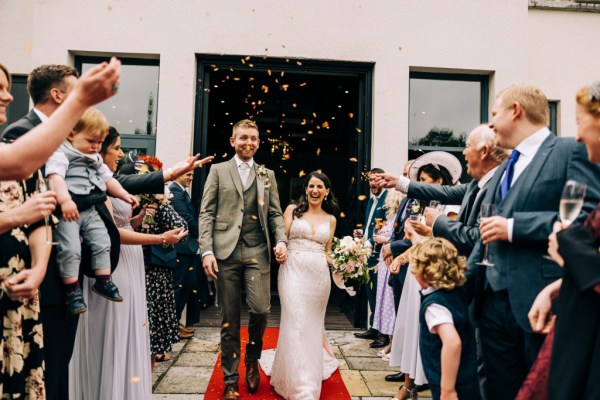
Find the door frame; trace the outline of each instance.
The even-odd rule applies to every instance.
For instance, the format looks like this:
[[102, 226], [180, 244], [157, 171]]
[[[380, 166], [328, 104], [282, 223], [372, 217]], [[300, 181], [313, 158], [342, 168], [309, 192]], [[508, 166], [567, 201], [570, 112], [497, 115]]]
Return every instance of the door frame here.
[[[353, 206], [349, 205], [349, 209], [353, 209], [354, 221], [354, 225], [363, 223], [366, 202], [358, 200], [359, 195], [370, 192], [368, 183], [361, 178], [361, 171], [370, 169], [371, 165], [373, 89], [373, 69], [375, 64], [371, 62], [356, 62], [291, 58], [280, 58], [261, 56], [233, 55], [196, 54], [197, 67], [194, 121], [193, 152], [206, 155], [208, 138], [208, 109], [211, 83], [210, 74], [215, 68], [251, 71], [256, 70], [280, 70], [311, 75], [351, 76], [359, 78], [359, 102], [357, 120], [357, 126], [362, 131], [361, 139], [357, 140], [358, 145], [357, 152], [358, 166], [354, 178], [357, 183]], [[355, 297], [351, 297], [347, 309], [343, 310], [352, 322], [353, 326], [362, 328], [366, 327], [368, 311], [366, 295], [362, 286]], [[192, 188], [192, 200], [198, 205], [200, 200], [206, 178], [207, 169], [201, 169], [194, 176]]]

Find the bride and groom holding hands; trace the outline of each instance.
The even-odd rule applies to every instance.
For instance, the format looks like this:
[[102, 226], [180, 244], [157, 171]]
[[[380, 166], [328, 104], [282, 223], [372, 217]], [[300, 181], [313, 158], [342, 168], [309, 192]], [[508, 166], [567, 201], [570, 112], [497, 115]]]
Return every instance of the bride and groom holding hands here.
[[[248, 328], [249, 339], [243, 361], [246, 367], [245, 383], [250, 393], [257, 393], [260, 381], [259, 362], [266, 374], [271, 376], [271, 384], [277, 393], [286, 399], [319, 399], [322, 380], [330, 376], [337, 368], [338, 364], [325, 337], [324, 318], [330, 291], [330, 276], [327, 253], [335, 231], [337, 203], [326, 175], [316, 172], [309, 173], [304, 181], [302, 197], [282, 214], [274, 172], [256, 164], [253, 158], [260, 145], [258, 126], [253, 121], [243, 120], [234, 125], [230, 143], [236, 154], [230, 161], [212, 165], [205, 184], [199, 220], [202, 263], [205, 274], [216, 280], [218, 300], [222, 314], [221, 341], [221, 356], [225, 387], [222, 400], [238, 400], [238, 369], [241, 351], [240, 334], [241, 289], [244, 284], [250, 317]], [[281, 322], [277, 349], [262, 351], [263, 339], [270, 307], [270, 262], [272, 244], [277, 262], [281, 264], [278, 279], [278, 290], [281, 302]], [[275, 244], [269, 242], [272, 234]]]

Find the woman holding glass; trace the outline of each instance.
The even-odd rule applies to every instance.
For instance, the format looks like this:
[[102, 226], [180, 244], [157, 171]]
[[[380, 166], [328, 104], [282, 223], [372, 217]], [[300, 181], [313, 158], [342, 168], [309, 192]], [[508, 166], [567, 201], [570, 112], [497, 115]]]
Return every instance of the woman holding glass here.
[[[419, 312], [421, 300], [420, 290], [421, 288], [413, 274], [407, 274], [403, 287], [394, 328], [392, 346], [390, 354], [390, 366], [397, 366], [404, 374], [404, 382], [392, 400], [417, 399], [417, 386], [427, 383], [422, 365], [419, 347]], [[451, 185], [459, 180], [462, 172], [462, 168], [459, 161], [449, 153], [437, 152], [445, 155], [438, 155], [431, 153], [419, 157], [412, 165], [409, 171], [410, 179], [426, 183], [442, 185]], [[431, 230], [417, 218], [410, 218], [404, 224], [405, 238], [414, 244], [419, 241], [431, 236]], [[398, 273], [401, 265], [408, 264], [410, 248], [406, 252], [396, 257], [390, 266], [390, 272], [394, 274]], [[435, 207], [443, 207], [443, 212], [450, 217], [456, 216], [459, 210], [459, 206], [441, 206], [435, 203]], [[413, 208], [411, 217], [425, 211], [423, 204], [418, 211]]]
[[[558, 297], [556, 322], [554, 328], [554, 338], [551, 357], [544, 360], [542, 350], [536, 364], [550, 363], [547, 398], [552, 399], [579, 398], [594, 399], [600, 398], [600, 387], [595, 381], [600, 375], [600, 203], [588, 217], [583, 225], [565, 226], [564, 222], [556, 222], [553, 233], [549, 237], [549, 254], [555, 262], [564, 268], [564, 278], [545, 287], [537, 297], [528, 315], [533, 329], [538, 332], [549, 332], [555, 319], [551, 315], [552, 300]], [[600, 164], [600, 80], [580, 89], [576, 96], [577, 140], [585, 143], [590, 162]], [[530, 376], [521, 391], [525, 399], [534, 390], [528, 384]], [[600, 179], [600, 168], [598, 170], [595, 192]], [[539, 380], [540, 374], [533, 376]]]
[[[55, 194], [49, 192], [37, 196], [39, 175], [36, 171], [27, 181], [0, 181], [0, 319], [2, 323], [0, 342], [0, 351], [3, 355], [0, 359], [0, 398], [45, 399], [43, 344], [42, 324], [39, 317], [40, 307], [37, 289], [44, 278], [51, 248], [46, 242], [46, 231], [44, 220], [54, 210], [56, 202]], [[0, 99], [3, 111], [8, 103], [12, 100], [8, 70], [0, 63]], [[0, 111], [0, 124], [6, 123], [6, 114]], [[0, 144], [5, 149], [10, 144]]]

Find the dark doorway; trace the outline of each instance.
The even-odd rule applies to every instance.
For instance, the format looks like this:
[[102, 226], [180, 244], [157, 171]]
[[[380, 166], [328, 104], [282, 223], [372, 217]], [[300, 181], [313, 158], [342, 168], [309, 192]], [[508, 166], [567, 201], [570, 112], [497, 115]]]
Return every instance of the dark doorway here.
[[[246, 118], [256, 121], [260, 129], [261, 143], [254, 161], [275, 171], [282, 209], [300, 195], [304, 175], [314, 170], [320, 170], [329, 176], [342, 210], [338, 217], [336, 236], [348, 235], [364, 218], [365, 201], [358, 201], [360, 195], [368, 192], [368, 188], [360, 175], [370, 164], [371, 88], [372, 63], [346, 63], [244, 56], [209, 56], [199, 55], [197, 88], [194, 151], [217, 156], [215, 162], [227, 161], [235, 154], [229, 144], [232, 128], [237, 121]], [[365, 301], [362, 294], [351, 299], [342, 291], [333, 286], [327, 310], [342, 310], [353, 326], [363, 326], [366, 315]], [[193, 197], [199, 202], [208, 168], [195, 175]], [[278, 264], [274, 263], [272, 267], [273, 306], [278, 306], [277, 281]]]

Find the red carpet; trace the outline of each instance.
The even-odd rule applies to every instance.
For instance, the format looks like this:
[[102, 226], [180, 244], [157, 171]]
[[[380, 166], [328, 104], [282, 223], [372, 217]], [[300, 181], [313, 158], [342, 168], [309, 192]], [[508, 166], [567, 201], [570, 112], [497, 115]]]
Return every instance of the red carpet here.
[[[247, 327], [241, 327], [241, 343], [242, 353], [240, 357], [241, 361], [239, 365], [239, 389], [240, 399], [270, 400], [275, 399], [281, 400], [282, 398], [276, 394], [274, 390], [270, 385], [270, 378], [261, 371], [261, 379], [258, 391], [253, 395], [249, 394], [245, 384], [245, 367], [243, 360], [245, 353], [245, 346], [248, 340], [248, 334]], [[328, 379], [322, 383], [321, 400], [350, 400], [351, 397], [346, 388], [338, 370]], [[221, 368], [221, 356], [219, 355], [204, 398], [206, 400], [221, 400], [224, 388], [223, 377], [223, 372]], [[263, 349], [271, 349], [276, 347], [279, 332], [279, 328], [267, 328], [263, 340]]]

